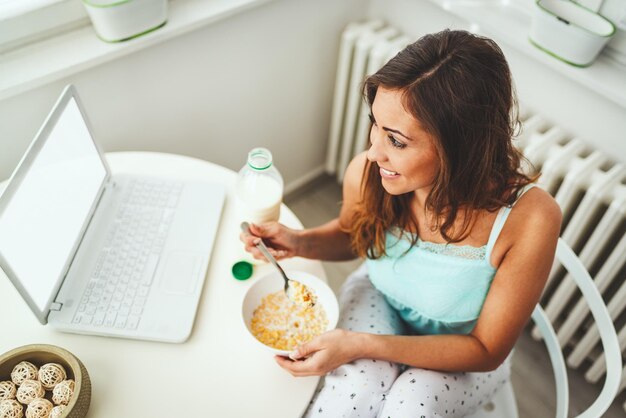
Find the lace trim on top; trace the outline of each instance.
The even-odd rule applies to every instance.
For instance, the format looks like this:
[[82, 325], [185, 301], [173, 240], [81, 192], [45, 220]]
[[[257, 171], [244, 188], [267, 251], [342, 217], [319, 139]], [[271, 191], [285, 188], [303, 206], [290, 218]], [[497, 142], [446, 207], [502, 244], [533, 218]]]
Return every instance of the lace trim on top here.
[[487, 246], [476, 247], [469, 245], [456, 245], [445, 243], [435, 243], [421, 240], [418, 237], [417, 246], [428, 252], [462, 258], [476, 260], [482, 260], [486, 258], [486, 252]]
[[[432, 253], [474, 260], [482, 260], [486, 259], [487, 245], [479, 247], [468, 245], [457, 245], [446, 243], [437, 243], [421, 240], [418, 236], [416, 246], [424, 250]], [[413, 234], [406, 231], [402, 231], [397, 227], [393, 229], [393, 234], [398, 237], [404, 234], [408, 240], [412, 239]]]

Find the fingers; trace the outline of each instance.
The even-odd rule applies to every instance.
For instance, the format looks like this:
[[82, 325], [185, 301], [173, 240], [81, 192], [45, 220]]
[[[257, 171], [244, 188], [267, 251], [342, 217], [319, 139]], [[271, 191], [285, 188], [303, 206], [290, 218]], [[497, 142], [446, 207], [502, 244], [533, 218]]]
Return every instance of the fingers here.
[[302, 344], [289, 354], [289, 358], [293, 360], [303, 359], [309, 356], [320, 349], [319, 342], [319, 337], [312, 339], [309, 343]]
[[297, 361], [294, 361], [286, 357], [280, 356], [275, 356], [275, 360], [279, 366], [288, 371], [292, 375], [297, 377], [312, 376], [316, 375], [319, 376], [325, 374], [324, 372], [318, 370], [314, 367], [312, 367], [311, 360], [309, 359]]
[[[250, 247], [246, 245], [245, 250], [251, 254], [254, 258], [259, 260], [268, 261], [261, 251], [255, 246]], [[282, 250], [277, 250], [269, 248], [267, 249], [276, 260], [280, 260], [286, 258], [289, 252]]]
[[271, 222], [260, 225], [253, 224], [251, 223], [249, 227], [249, 233], [243, 232], [240, 233], [240, 238], [245, 244], [246, 241], [251, 242], [259, 238], [271, 238], [273, 234], [273, 230], [279, 224], [275, 222]]
[[269, 251], [275, 259], [279, 260], [285, 258], [289, 255], [289, 252], [285, 250], [283, 250], [269, 249]]
[[316, 352], [320, 350], [320, 342], [318, 337], [308, 343], [299, 346], [286, 357], [278, 356], [275, 357], [276, 361], [279, 365], [290, 373], [295, 376], [300, 376], [323, 375], [324, 371], [320, 369], [318, 359], [314, 357]]
[[239, 237], [246, 247], [255, 247], [261, 240], [260, 238], [252, 235], [241, 232]]
[[262, 224], [250, 224], [250, 233], [241, 232], [239, 238], [244, 244], [245, 250], [253, 255], [255, 259], [265, 260], [264, 255], [255, 247], [262, 239], [269, 251], [275, 259], [279, 260], [295, 256], [293, 249], [284, 247], [280, 237], [281, 233], [281, 228], [286, 228], [277, 222], [269, 222]]
[[250, 230], [251, 234], [260, 237], [265, 237], [275, 230], [276, 225], [279, 225], [275, 222], [267, 222], [269, 223], [258, 224], [250, 223]]
[[[265, 260], [265, 257], [256, 246], [261, 240], [258, 234], [249, 234], [242, 232], [239, 234], [240, 241], [244, 243], [245, 250], [253, 255], [256, 259]], [[282, 259], [290, 256], [290, 252], [284, 249], [273, 248], [269, 246], [266, 239], [265, 243], [268, 250], [274, 258], [278, 259]], [[255, 232], [260, 232], [262, 233], [267, 232], [267, 229], [260, 229]], [[252, 225], [251, 228], [252, 231]]]
[[256, 244], [261, 240], [258, 238], [242, 232], [239, 237], [241, 242], [244, 244], [244, 248], [247, 252], [251, 253], [254, 257], [260, 259], [264, 259], [260, 251], [256, 248]]

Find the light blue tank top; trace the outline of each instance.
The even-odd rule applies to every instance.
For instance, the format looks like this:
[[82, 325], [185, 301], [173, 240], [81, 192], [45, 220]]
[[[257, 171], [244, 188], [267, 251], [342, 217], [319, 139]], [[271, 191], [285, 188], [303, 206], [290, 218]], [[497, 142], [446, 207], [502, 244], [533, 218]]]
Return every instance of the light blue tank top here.
[[[490, 264], [491, 251], [511, 211], [513, 205], [499, 210], [486, 245], [481, 247], [463, 246], [425, 242], [418, 239], [417, 244], [411, 248], [411, 234], [396, 228], [386, 233], [386, 255], [378, 259], [367, 259], [367, 265], [370, 279], [372, 283], [385, 297], [388, 303], [393, 307], [416, 334], [426, 335], [433, 334], [469, 334], [475, 325], [497, 269]], [[516, 201], [533, 185], [528, 186], [521, 191]]]

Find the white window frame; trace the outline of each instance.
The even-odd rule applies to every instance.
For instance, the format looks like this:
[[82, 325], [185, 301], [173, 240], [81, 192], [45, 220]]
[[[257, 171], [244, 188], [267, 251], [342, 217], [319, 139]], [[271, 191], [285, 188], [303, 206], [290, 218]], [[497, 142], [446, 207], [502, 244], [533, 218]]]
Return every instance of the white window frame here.
[[20, 10], [9, 11], [0, 9], [0, 53], [16, 49], [25, 45], [69, 30], [88, 25], [89, 19], [81, 0], [20, 0]]

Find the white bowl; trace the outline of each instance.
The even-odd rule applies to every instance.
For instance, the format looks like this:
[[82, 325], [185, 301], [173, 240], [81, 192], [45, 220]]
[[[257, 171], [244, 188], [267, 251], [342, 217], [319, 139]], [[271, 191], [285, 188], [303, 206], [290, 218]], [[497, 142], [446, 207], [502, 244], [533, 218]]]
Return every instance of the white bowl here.
[[[266, 275], [261, 277], [249, 287], [243, 298], [242, 305], [242, 318], [248, 333], [255, 343], [274, 354], [283, 356], [287, 356], [291, 351], [276, 349], [272, 347], [265, 345], [254, 336], [251, 330], [251, 319], [256, 308], [261, 304], [262, 298], [272, 293], [282, 290], [284, 285], [284, 280], [278, 271]], [[339, 314], [339, 309], [337, 299], [334, 293], [326, 283], [317, 277], [307, 272], [286, 270], [286, 273], [289, 278], [300, 282], [312, 289], [317, 297], [317, 303], [321, 305], [325, 312], [328, 320], [327, 331], [334, 329], [337, 323]]]

